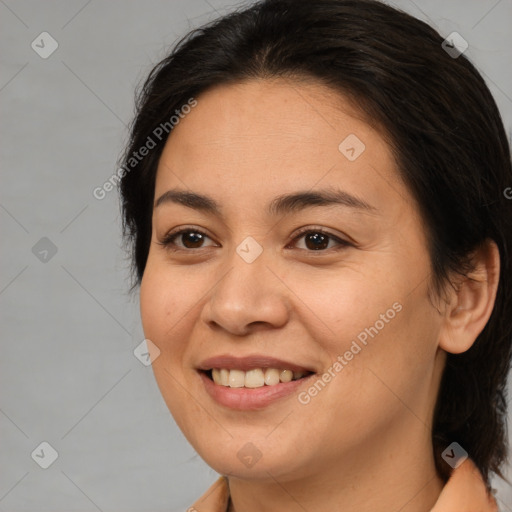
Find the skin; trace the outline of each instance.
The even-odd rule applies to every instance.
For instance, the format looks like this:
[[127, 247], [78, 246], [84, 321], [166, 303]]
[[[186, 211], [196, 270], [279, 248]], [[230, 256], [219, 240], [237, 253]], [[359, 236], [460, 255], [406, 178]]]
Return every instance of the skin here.
[[[155, 200], [171, 188], [208, 195], [221, 205], [222, 217], [168, 201], [154, 208], [152, 239], [140, 292], [142, 321], [145, 334], [161, 351], [152, 366], [162, 395], [181, 430], [203, 459], [219, 473], [227, 475], [235, 512], [325, 510], [362, 511], [426, 511], [432, 508], [444, 486], [434, 467], [430, 427], [446, 351], [466, 351], [484, 326], [492, 309], [499, 269], [496, 250], [492, 245], [478, 254], [473, 286], [461, 282], [457, 292], [449, 287], [445, 301], [433, 301], [429, 291], [431, 273], [424, 228], [416, 204], [400, 178], [390, 149], [383, 136], [368, 124], [351, 101], [317, 83], [265, 79], [216, 87], [197, 97], [198, 105], [173, 129], [160, 160], [155, 187]], [[296, 393], [257, 411], [235, 411], [219, 405], [207, 394], [196, 369], [203, 359], [222, 354], [245, 355], [264, 354], [312, 368], [321, 376], [364, 329], [373, 326], [395, 302], [403, 307], [306, 406], [298, 402]], [[340, 189], [372, 205], [370, 211], [341, 205], [308, 207], [276, 216], [267, 213], [267, 206], [277, 195], [322, 189]], [[321, 228], [350, 244], [340, 245], [332, 237], [327, 249], [309, 250], [304, 236], [293, 241], [301, 227]], [[174, 250], [161, 243], [174, 228], [199, 230], [208, 235], [200, 248], [186, 248], [188, 238], [176, 237]], [[253, 263], [246, 263], [235, 250], [248, 235], [254, 238], [264, 250]], [[337, 147], [350, 134], [356, 134], [367, 148], [352, 162]], [[255, 465], [246, 468], [236, 453], [250, 441], [263, 456]]]

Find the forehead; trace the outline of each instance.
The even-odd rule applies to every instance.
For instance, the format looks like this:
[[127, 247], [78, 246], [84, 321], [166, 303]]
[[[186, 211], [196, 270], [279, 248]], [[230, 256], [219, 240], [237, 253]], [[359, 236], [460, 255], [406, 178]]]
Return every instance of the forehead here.
[[[312, 189], [315, 185], [340, 187], [378, 203], [386, 184], [403, 189], [390, 148], [380, 134], [365, 121], [362, 114], [349, 99], [318, 83], [292, 81], [288, 79], [256, 80], [240, 83], [218, 86], [205, 92], [197, 98], [197, 105], [174, 128], [164, 149], [158, 168], [155, 197], [169, 188], [178, 186], [211, 193], [213, 189], [225, 201], [233, 201], [245, 195], [257, 196], [262, 201], [266, 194], [297, 189]], [[404, 188], [401, 195], [408, 196]]]

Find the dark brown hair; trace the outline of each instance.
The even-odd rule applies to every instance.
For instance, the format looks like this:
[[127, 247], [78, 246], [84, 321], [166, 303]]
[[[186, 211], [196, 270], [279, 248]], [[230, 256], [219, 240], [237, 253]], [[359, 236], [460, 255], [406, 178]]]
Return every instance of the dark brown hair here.
[[[465, 273], [469, 269], [471, 252], [489, 239], [495, 240], [500, 252], [501, 272], [495, 308], [487, 325], [470, 350], [460, 355], [448, 355], [435, 412], [432, 436], [438, 474], [447, 479], [450, 468], [441, 458], [442, 451], [453, 441], [458, 442], [475, 462], [487, 481], [506, 459], [506, 380], [510, 364], [512, 337], [512, 300], [511, 277], [512, 203], [503, 192], [512, 185], [510, 150], [499, 111], [482, 77], [463, 54], [455, 58], [442, 48], [443, 38], [433, 28], [411, 16], [375, 0], [264, 0], [191, 32], [154, 68], [138, 95], [137, 110], [123, 162], [124, 175], [120, 184], [125, 237], [131, 247], [136, 285], [142, 278], [149, 250], [156, 170], [167, 136], [155, 137], [155, 129], [162, 126], [190, 100], [213, 86], [259, 78], [285, 77], [291, 80], [313, 79], [355, 100], [368, 121], [378, 126], [393, 150], [401, 176], [415, 198], [427, 228], [432, 269], [432, 289], [439, 292], [453, 273]], [[156, 145], [139, 161], [129, 160], [147, 142], [149, 136]]]

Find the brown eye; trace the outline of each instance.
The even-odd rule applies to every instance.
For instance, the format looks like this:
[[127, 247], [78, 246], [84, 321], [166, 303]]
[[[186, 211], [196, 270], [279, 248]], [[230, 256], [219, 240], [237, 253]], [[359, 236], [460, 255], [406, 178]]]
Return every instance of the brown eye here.
[[204, 237], [201, 233], [189, 231], [189, 232], [182, 233], [179, 235], [183, 244], [186, 248], [197, 248], [201, 247], [201, 246], [204, 241]]
[[329, 237], [321, 233], [312, 233], [305, 236], [305, 243], [307, 248], [313, 250], [318, 250], [327, 248], [329, 241]]
[[211, 238], [204, 233], [200, 231], [192, 229], [185, 229], [169, 234], [159, 243], [169, 249], [177, 250], [198, 249], [206, 247], [205, 242], [207, 240], [211, 240]]
[[[303, 231], [297, 235], [293, 241], [293, 245], [298, 248], [308, 251], [324, 251], [332, 248], [337, 249], [341, 249], [351, 245], [348, 241], [343, 240], [332, 234], [319, 229], [310, 229]], [[303, 242], [299, 243], [300, 242], [303, 238]]]

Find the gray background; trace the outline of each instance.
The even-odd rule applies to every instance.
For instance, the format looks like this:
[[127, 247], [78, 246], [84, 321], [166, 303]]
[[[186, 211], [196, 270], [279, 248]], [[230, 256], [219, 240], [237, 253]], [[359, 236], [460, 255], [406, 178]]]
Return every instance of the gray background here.
[[[133, 89], [179, 36], [226, 11], [235, 3], [226, 0], [50, 1], [0, 0], [1, 77], [0, 82], [2, 188], [0, 192], [1, 253], [0, 306], [2, 325], [2, 356], [0, 360], [0, 426], [1, 432], [0, 511], [184, 511], [217, 476], [197, 456], [176, 427], [158, 391], [151, 370], [134, 357], [133, 350], [143, 340], [136, 295], [128, 294], [128, 263], [121, 246], [117, 190], [112, 191], [100, 202], [91, 193], [113, 174], [133, 110]], [[482, 71], [500, 107], [509, 132], [512, 120], [511, 30], [512, 0], [428, 1], [401, 0], [392, 3], [433, 25], [445, 36], [456, 30], [469, 42], [468, 56]], [[48, 441], [60, 455], [47, 470], [40, 468], [30, 455], [42, 441]], [[42, 31], [48, 31], [60, 46], [48, 59], [42, 59], [30, 46]], [[502, 510], [512, 510], [512, 486], [497, 481]]]

